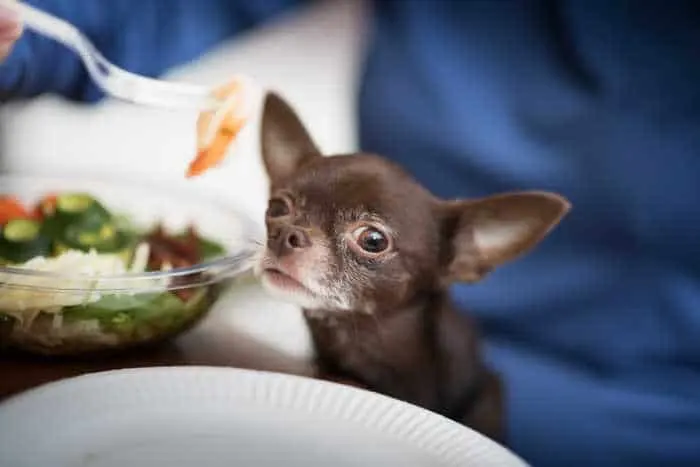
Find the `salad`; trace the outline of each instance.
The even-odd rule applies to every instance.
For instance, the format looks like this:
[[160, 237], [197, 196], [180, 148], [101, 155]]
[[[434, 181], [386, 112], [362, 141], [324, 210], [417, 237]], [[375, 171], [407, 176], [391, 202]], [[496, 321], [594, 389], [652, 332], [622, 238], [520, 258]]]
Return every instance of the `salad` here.
[[194, 271], [176, 275], [157, 273], [190, 267], [225, 254], [222, 245], [200, 236], [192, 225], [182, 232], [167, 232], [160, 224], [144, 231], [132, 226], [127, 218], [114, 214], [89, 193], [59, 193], [45, 196], [33, 206], [26, 206], [14, 197], [0, 196], [0, 344], [49, 354], [69, 354], [148, 342], [176, 333], [209, 309], [217, 294], [217, 287], [208, 284], [204, 273]]

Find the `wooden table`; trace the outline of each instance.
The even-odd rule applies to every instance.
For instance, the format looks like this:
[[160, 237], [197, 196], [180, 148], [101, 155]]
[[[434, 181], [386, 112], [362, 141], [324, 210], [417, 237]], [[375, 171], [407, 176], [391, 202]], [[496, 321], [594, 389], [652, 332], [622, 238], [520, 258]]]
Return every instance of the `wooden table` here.
[[199, 325], [171, 342], [147, 350], [143, 349], [108, 358], [92, 359], [60, 359], [42, 358], [18, 354], [0, 354], [0, 400], [48, 382], [92, 372], [124, 368], [156, 366], [191, 365], [224, 366], [310, 375], [311, 370], [308, 357], [300, 351], [291, 354], [269, 343], [294, 335], [302, 346], [305, 339], [303, 325], [299, 317], [293, 316], [294, 310], [265, 296], [256, 286], [248, 285], [231, 289]]

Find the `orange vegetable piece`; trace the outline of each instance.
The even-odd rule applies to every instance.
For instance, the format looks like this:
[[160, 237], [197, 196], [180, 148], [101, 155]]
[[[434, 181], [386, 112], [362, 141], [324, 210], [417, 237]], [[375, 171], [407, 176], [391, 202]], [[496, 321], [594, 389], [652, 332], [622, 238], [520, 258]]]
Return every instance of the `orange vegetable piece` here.
[[[221, 109], [203, 111], [199, 116], [197, 122], [197, 155], [190, 163], [186, 174], [187, 178], [198, 176], [221, 163], [225, 158], [228, 149], [244, 126], [248, 118], [242, 106], [244, 98], [243, 93], [247, 91], [242, 81], [237, 79], [214, 90], [213, 95], [224, 103]], [[218, 128], [212, 128], [212, 125], [218, 125]]]
[[31, 215], [20, 201], [16, 197], [10, 196], [0, 196], [0, 225], [3, 225], [14, 219], [25, 218], [31, 217]]

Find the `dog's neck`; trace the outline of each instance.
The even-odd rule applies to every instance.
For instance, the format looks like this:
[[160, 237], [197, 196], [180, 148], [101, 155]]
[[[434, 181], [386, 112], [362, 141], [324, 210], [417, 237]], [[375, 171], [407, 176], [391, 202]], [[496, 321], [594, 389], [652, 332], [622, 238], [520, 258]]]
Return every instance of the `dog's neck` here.
[[350, 310], [316, 309], [304, 309], [304, 314], [311, 328], [313, 336], [323, 341], [322, 350], [328, 345], [337, 351], [352, 352], [366, 350], [384, 354], [400, 351], [404, 353], [398, 344], [397, 340], [405, 340], [409, 342], [424, 342], [426, 331], [425, 326], [436, 314], [434, 310], [442, 306], [443, 292], [433, 292], [420, 294], [397, 306], [382, 308], [374, 305], [361, 307]]
[[476, 336], [473, 328], [451, 307], [448, 295], [445, 291], [439, 290], [420, 294], [403, 306], [388, 310], [374, 310], [373, 314], [363, 310], [338, 312], [331, 310], [304, 310], [318, 354], [317, 356], [321, 370], [358, 380], [371, 388], [376, 388], [395, 397], [425, 406], [438, 408], [449, 405], [451, 400], [458, 398], [481, 368]]
[[409, 300], [405, 301], [399, 305], [382, 307], [375, 304], [367, 304], [349, 309], [325, 309], [321, 308], [315, 309], [304, 308], [303, 311], [306, 318], [325, 326], [337, 327], [366, 320], [377, 325], [386, 321], [390, 322], [398, 316], [408, 315], [413, 316], [423, 315], [428, 310], [433, 307], [434, 298], [445, 294], [441, 291], [432, 291], [417, 294]]

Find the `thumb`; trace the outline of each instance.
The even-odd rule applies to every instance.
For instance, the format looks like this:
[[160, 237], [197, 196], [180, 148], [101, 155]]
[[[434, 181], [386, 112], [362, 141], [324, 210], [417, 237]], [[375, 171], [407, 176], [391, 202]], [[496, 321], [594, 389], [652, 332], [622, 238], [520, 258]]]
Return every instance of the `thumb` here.
[[22, 35], [22, 25], [20, 17], [18, 13], [0, 3], [0, 45], [2, 45], [16, 41]]

